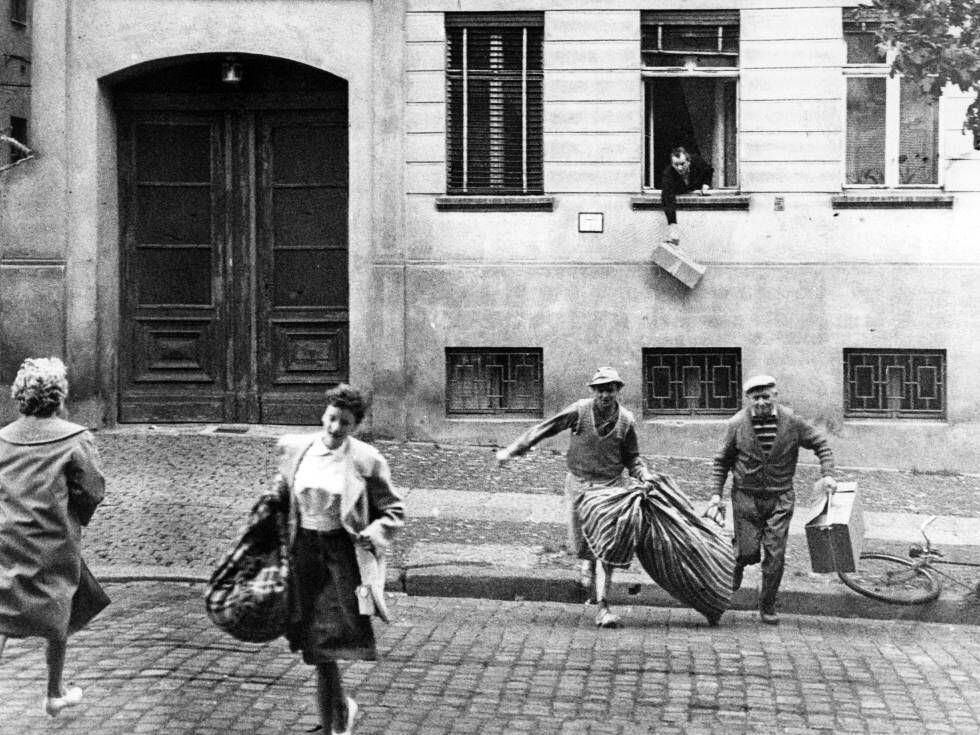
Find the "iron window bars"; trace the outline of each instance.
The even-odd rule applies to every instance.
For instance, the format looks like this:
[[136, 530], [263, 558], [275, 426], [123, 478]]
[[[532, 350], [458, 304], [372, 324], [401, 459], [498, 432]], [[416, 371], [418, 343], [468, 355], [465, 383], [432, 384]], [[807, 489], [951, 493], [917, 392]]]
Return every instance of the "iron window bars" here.
[[946, 350], [916, 350], [847, 348], [843, 353], [845, 417], [871, 417], [941, 419], [945, 418], [946, 402]]
[[543, 352], [541, 348], [446, 348], [446, 409], [448, 415], [516, 415], [538, 417], [543, 416]]
[[740, 408], [741, 352], [739, 348], [644, 348], [642, 353], [643, 365], [643, 406], [645, 414], [662, 415], [730, 415]]

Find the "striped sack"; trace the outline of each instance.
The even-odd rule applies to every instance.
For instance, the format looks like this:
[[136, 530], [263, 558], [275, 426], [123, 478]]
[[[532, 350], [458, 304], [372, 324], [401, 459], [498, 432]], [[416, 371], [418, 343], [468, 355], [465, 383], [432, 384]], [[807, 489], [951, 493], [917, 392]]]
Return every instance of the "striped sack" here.
[[636, 546], [649, 527], [644, 509], [645, 496], [644, 485], [633, 484], [627, 487], [617, 486], [605, 486], [590, 488], [579, 496], [576, 506], [585, 540], [596, 559], [606, 564], [616, 566], [628, 566], [632, 560]]
[[208, 616], [215, 625], [237, 639], [252, 642], [267, 642], [285, 634], [289, 615], [288, 585], [289, 581], [289, 559], [287, 545], [286, 514], [277, 495], [269, 494], [261, 497], [251, 511], [246, 528], [237, 543], [225, 554], [212, 575], [205, 591], [205, 603]]
[[674, 597], [698, 611], [711, 621], [717, 619], [731, 604], [735, 560], [731, 541], [716, 524], [698, 515], [690, 501], [671, 478], [665, 475], [658, 475], [657, 480], [649, 485], [644, 505], [648, 526], [636, 548], [636, 554], [640, 563], [653, 580]]

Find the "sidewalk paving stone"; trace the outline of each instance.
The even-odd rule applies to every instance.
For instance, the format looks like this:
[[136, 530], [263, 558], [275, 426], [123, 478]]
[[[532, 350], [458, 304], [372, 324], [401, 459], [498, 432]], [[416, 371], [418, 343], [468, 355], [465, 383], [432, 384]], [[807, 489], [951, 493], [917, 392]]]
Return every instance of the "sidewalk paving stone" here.
[[[391, 463], [395, 483], [405, 489], [409, 520], [395, 543], [389, 571], [390, 588], [436, 591], [469, 586], [487, 595], [572, 600], [582, 596], [575, 584], [574, 559], [564, 553], [563, 455], [547, 447], [499, 469], [493, 463], [493, 448], [382, 441], [375, 443]], [[275, 465], [275, 438], [285, 432], [315, 430], [302, 427], [248, 427], [247, 434], [217, 434], [212, 426], [163, 427], [154, 429], [143, 426], [96, 432], [108, 481], [107, 498], [84, 535], [84, 556], [100, 578], [123, 581], [150, 577], [180, 581], [204, 580], [237, 536], [255, 498], [268, 487]], [[841, 477], [858, 481], [869, 531], [867, 547], [904, 555], [926, 513], [939, 515], [929, 534], [953, 558], [980, 561], [980, 476], [945, 473], [929, 474], [884, 470], [844, 469]], [[798, 506], [789, 546], [785, 601], [799, 611], [821, 611], [827, 594], [845, 595], [856, 611], [872, 610], [876, 616], [912, 617], [924, 611], [883, 606], [869, 608], [863, 599], [843, 589], [832, 575], [812, 575], [801, 527], [810, 506], [819, 499], [809, 487], [819, 470], [812, 465], [801, 465], [797, 479]], [[657, 469], [671, 474], [698, 505], [706, 502], [710, 459], [648, 457]], [[955, 610], [936, 619], [975, 620], [967, 590], [948, 585], [943, 601]], [[628, 584], [642, 582], [641, 594], [623, 600], [667, 604], [637, 569], [635, 578], [618, 576]], [[956, 570], [956, 578], [973, 588], [980, 578], [976, 570]], [[753, 604], [750, 588], [738, 596], [740, 606]], [[746, 587], [756, 584], [750, 570]], [[457, 564], [444, 564], [454, 552]]]

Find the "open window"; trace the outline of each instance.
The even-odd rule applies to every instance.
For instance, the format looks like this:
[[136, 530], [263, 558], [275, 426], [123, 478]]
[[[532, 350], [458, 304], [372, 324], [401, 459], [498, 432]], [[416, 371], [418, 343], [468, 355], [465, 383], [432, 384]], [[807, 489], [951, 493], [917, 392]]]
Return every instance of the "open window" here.
[[737, 86], [739, 71], [739, 11], [651, 11], [642, 13], [642, 53], [645, 107], [644, 184], [646, 188], [660, 188], [662, 173], [669, 164], [671, 148], [681, 146], [708, 162], [715, 170], [713, 186], [720, 188], [736, 188], [738, 184], [737, 167]]

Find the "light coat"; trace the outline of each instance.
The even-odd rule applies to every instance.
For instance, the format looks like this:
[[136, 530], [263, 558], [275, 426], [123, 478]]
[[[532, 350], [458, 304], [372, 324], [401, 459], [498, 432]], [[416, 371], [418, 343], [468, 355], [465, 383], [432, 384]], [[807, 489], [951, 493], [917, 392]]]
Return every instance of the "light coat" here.
[[[104, 496], [104, 479], [98, 467], [94, 439], [85, 427], [57, 418], [24, 417], [0, 430], [0, 634], [16, 637], [35, 636], [62, 638], [68, 634], [73, 600], [83, 573], [80, 545], [82, 526], [87, 525]], [[77, 617], [71, 621], [73, 630], [79, 623]]]
[[[384, 582], [384, 554], [390, 546], [393, 533], [404, 524], [404, 504], [401, 497], [392, 485], [389, 467], [383, 456], [372, 446], [353, 437], [348, 437], [346, 478], [340, 502], [340, 522], [358, 549], [357, 536], [365, 534], [373, 544], [377, 561], [372, 569], [362, 560], [365, 555], [358, 554], [361, 577], [366, 583], [371, 576], [379, 577], [372, 580], [377, 604], [380, 611], [386, 610], [381, 592]], [[294, 552], [300, 523], [298, 507], [292, 495], [296, 473], [302, 459], [319, 435], [286, 435], [278, 441], [279, 456], [274, 488], [281, 501], [288, 504], [288, 542], [290, 553]]]

